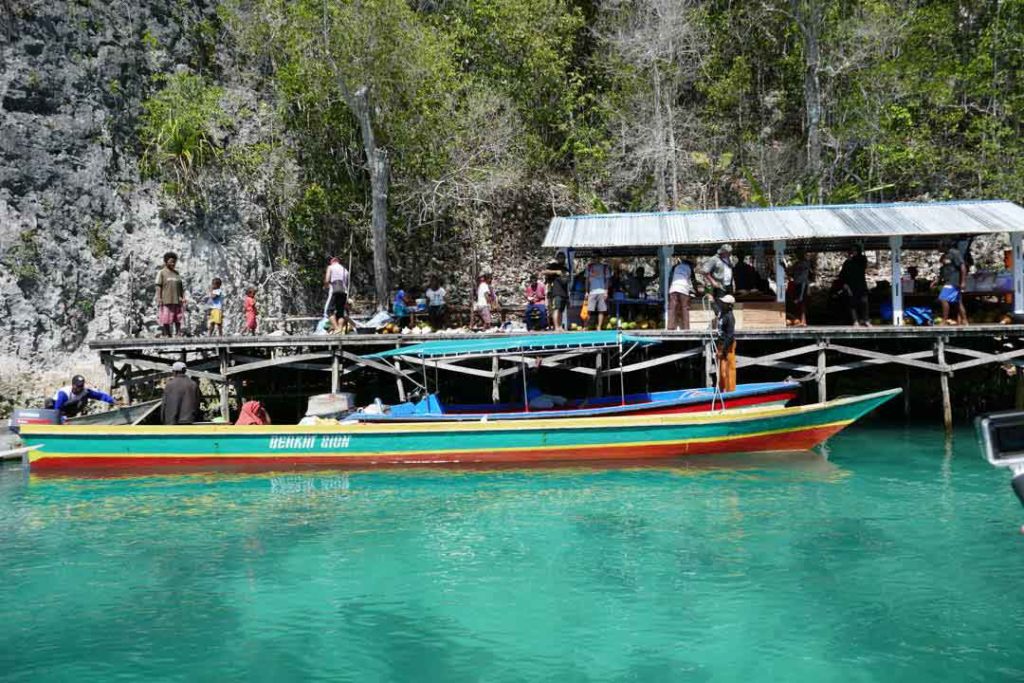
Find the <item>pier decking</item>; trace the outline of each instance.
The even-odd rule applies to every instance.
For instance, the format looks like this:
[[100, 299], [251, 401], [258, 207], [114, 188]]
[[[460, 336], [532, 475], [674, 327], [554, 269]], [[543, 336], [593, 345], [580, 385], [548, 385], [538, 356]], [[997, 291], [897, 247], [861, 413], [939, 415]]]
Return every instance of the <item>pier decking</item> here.
[[[949, 380], [956, 372], [987, 365], [1024, 365], [1024, 325], [976, 325], [964, 327], [864, 327], [832, 326], [747, 330], [737, 331], [737, 368], [767, 368], [816, 385], [818, 400], [827, 399], [827, 378], [833, 374], [886, 366], [938, 373], [942, 394], [944, 423], [951, 426], [952, 416]], [[341, 378], [366, 366], [395, 376], [400, 396], [404, 396], [406, 383], [421, 386], [416, 358], [405, 358], [411, 367], [361, 357], [369, 353], [435, 339], [477, 338], [480, 334], [440, 334], [427, 336], [405, 335], [275, 335], [236, 337], [171, 338], [133, 338], [93, 341], [89, 348], [100, 353], [112, 389], [123, 387], [131, 403], [134, 387], [169, 376], [173, 361], [185, 361], [190, 376], [209, 380], [219, 387], [222, 411], [226, 419], [230, 388], [245, 374], [270, 368], [289, 368], [330, 373], [330, 384], [324, 383], [324, 390], [338, 391]], [[496, 391], [501, 379], [519, 372], [523, 363], [553, 367], [566, 367], [599, 383], [602, 379], [644, 370], [687, 359], [703, 363], [705, 384], [711, 386], [715, 369], [714, 346], [709, 331], [705, 329], [684, 331], [630, 330], [631, 335], [655, 337], [662, 341], [645, 358], [620, 367], [603, 368], [599, 357], [594, 367], [562, 365], [580, 354], [569, 351], [555, 356], [510, 355], [493, 359], [490, 370], [451, 363], [430, 361], [428, 366], [492, 380]], [[751, 347], [764, 352], [751, 356]]]

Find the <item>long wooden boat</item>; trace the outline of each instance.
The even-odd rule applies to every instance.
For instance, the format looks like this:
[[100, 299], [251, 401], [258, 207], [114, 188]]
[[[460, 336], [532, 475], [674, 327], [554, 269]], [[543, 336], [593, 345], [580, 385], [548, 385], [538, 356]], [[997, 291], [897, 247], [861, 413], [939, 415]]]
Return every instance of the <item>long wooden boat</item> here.
[[417, 402], [391, 406], [386, 413], [354, 412], [349, 418], [363, 422], [458, 422], [487, 420], [526, 420], [627, 415], [655, 415], [697, 412], [723, 408], [730, 409], [761, 405], [783, 406], [799, 394], [799, 384], [795, 382], [767, 382], [738, 385], [735, 391], [721, 393], [712, 388], [700, 388], [664, 391], [618, 396], [572, 400], [560, 407], [526, 409], [522, 404], [442, 404], [432, 395]]
[[222, 467], [273, 469], [301, 467], [415, 465], [455, 463], [527, 463], [676, 457], [701, 454], [805, 450], [828, 438], [901, 391], [893, 390], [798, 407], [757, 407], [726, 411], [643, 417], [578, 418], [526, 421], [485, 421], [461, 423], [353, 424], [314, 426], [137, 426], [125, 427], [30, 425], [21, 430], [26, 445], [36, 447], [28, 456], [33, 472], [57, 472], [73, 470], [130, 471], [136, 469], [199, 470]]

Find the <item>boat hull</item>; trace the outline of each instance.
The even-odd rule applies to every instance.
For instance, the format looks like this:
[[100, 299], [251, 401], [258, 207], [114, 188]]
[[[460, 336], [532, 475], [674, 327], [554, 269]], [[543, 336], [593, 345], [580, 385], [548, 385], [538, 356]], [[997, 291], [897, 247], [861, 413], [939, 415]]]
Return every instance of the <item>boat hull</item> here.
[[758, 408], [664, 416], [600, 418], [437, 424], [351, 424], [332, 426], [256, 426], [104, 427], [28, 426], [23, 431], [23, 440], [35, 449], [29, 454], [30, 466], [34, 472], [81, 470], [126, 471], [138, 469], [206, 469], [222, 467], [256, 469], [303, 467], [418, 465], [465, 463], [529, 463], [676, 457], [724, 453], [804, 450], [814, 446], [900, 392], [895, 390], [795, 408]]
[[444, 412], [390, 414], [355, 413], [348, 418], [364, 422], [464, 422], [482, 420], [523, 420], [556, 419], [626, 415], [638, 416], [661, 415], [708, 411], [714, 408], [732, 409], [755, 406], [782, 406], [795, 398], [799, 392], [799, 384], [794, 382], [742, 384], [733, 392], [717, 393], [712, 389], [696, 389], [660, 392], [654, 394], [627, 396], [626, 404], [620, 404], [616, 398], [591, 399], [593, 405], [550, 408], [527, 411], [509, 404], [461, 406], [445, 406]]

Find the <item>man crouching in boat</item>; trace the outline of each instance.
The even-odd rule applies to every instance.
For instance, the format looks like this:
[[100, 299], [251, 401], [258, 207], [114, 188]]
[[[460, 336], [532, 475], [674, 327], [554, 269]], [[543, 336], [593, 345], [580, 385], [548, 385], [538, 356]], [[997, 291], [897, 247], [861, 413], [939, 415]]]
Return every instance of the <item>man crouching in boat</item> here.
[[52, 408], [60, 413], [62, 419], [79, 415], [86, 407], [91, 399], [100, 400], [112, 405], [116, 403], [115, 399], [108, 394], [85, 386], [85, 378], [80, 375], [75, 375], [72, 379], [71, 384], [60, 389], [54, 394]]

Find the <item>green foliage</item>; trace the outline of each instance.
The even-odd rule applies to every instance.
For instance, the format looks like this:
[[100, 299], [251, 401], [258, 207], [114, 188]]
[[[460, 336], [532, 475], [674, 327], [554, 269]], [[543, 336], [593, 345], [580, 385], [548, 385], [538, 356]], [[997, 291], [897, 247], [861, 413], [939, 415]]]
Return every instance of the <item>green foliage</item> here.
[[139, 129], [139, 138], [143, 148], [143, 168], [151, 176], [160, 177], [173, 184], [178, 192], [186, 192], [192, 187], [199, 169], [218, 158], [220, 151], [214, 140], [214, 128], [224, 120], [224, 114], [220, 104], [223, 90], [206, 82], [203, 78], [187, 72], [180, 72], [162, 79], [163, 86], [154, 95], [143, 102], [143, 112]]
[[102, 221], [95, 220], [86, 228], [86, 239], [90, 252], [95, 259], [100, 259], [110, 255], [111, 249], [108, 230]]
[[2, 261], [3, 264], [17, 280], [19, 285], [24, 289], [35, 285], [41, 277], [41, 253], [35, 231], [25, 230], [20, 233], [15, 243], [8, 248]]

